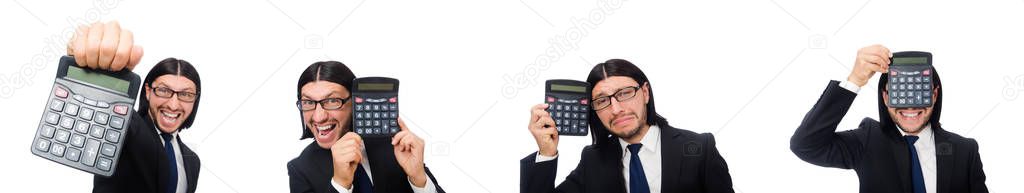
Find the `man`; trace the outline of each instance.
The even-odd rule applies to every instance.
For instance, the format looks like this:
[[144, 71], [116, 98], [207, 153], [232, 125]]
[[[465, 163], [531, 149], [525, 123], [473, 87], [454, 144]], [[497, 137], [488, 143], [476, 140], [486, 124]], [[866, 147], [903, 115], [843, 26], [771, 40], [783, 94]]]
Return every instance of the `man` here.
[[[976, 141], [947, 131], [938, 123], [942, 105], [942, 86], [937, 72], [932, 67], [932, 106], [924, 108], [889, 108], [888, 74], [891, 52], [880, 44], [859, 49], [854, 68], [846, 81], [831, 81], [815, 105], [806, 115], [791, 139], [791, 150], [800, 158], [815, 165], [856, 170], [860, 183], [860, 192], [892, 192], [935, 193], [988, 192], [985, 183], [985, 177]], [[869, 118], [863, 119], [857, 129], [839, 132], [834, 132], [856, 97], [858, 92], [876, 72], [882, 73], [878, 84], [879, 122]]]
[[584, 148], [579, 164], [559, 186], [554, 185], [558, 156], [557, 147], [559, 138], [555, 123], [546, 109], [549, 105], [541, 104], [532, 107], [529, 128], [540, 149], [521, 160], [520, 192], [529, 193], [560, 192], [570, 193], [583, 192], [591, 193], [598, 192], [652, 193], [667, 192], [733, 192], [731, 178], [726, 164], [715, 146], [715, 140], [712, 134], [701, 134], [669, 126], [667, 120], [656, 113], [652, 88], [645, 74], [633, 64], [625, 60], [613, 59], [596, 65], [591, 71], [587, 80], [592, 97], [589, 120], [591, 128], [592, 144]]
[[[190, 127], [194, 121], [198, 106], [201, 87], [199, 76], [195, 68], [186, 61], [168, 57], [154, 66], [143, 80], [143, 87], [139, 99], [139, 109], [132, 114], [130, 123], [124, 131], [125, 141], [121, 153], [116, 171], [111, 177], [95, 176], [93, 192], [136, 192], [191, 193], [195, 192], [200, 166], [199, 157], [182, 142], [178, 133]], [[132, 70], [138, 63], [143, 53], [141, 47], [134, 45], [132, 32], [126, 30], [122, 30], [117, 22], [95, 23], [87, 27], [80, 27], [75, 36], [68, 46], [68, 54], [74, 56], [78, 65], [97, 70], [107, 70], [111, 71]], [[108, 134], [117, 130], [107, 130]]]
[[287, 163], [291, 192], [341, 192], [368, 193], [372, 192], [387, 193], [407, 192], [426, 193], [444, 192], [423, 162], [424, 141], [408, 130], [403, 121], [398, 120], [401, 131], [391, 138], [372, 138], [364, 139], [351, 130], [352, 97], [350, 93], [355, 76], [349, 68], [340, 62], [328, 61], [311, 64], [300, 76], [298, 83], [298, 99], [296, 105], [301, 112], [303, 131], [302, 139], [311, 138], [316, 139], [306, 147], [299, 156]]

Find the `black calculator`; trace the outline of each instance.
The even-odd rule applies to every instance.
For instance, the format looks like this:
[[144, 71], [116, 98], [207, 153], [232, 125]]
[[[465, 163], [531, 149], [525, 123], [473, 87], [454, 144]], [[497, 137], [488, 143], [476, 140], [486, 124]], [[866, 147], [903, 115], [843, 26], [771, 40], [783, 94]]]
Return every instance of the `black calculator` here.
[[931, 82], [932, 76], [932, 54], [928, 52], [911, 51], [893, 53], [889, 73], [889, 86], [888, 91], [889, 95], [889, 106], [893, 108], [903, 108], [926, 107], [932, 106], [932, 86]]
[[552, 80], [547, 80], [545, 86], [545, 103], [549, 105], [547, 110], [551, 115], [555, 122], [555, 126], [559, 135], [580, 136], [587, 136], [589, 128], [588, 115], [590, 107], [591, 97], [587, 91], [589, 84], [581, 81], [561, 79], [556, 79]]
[[353, 120], [352, 118], [354, 131], [362, 137], [390, 137], [401, 131], [397, 122], [398, 114], [398, 90], [399, 82], [397, 79], [384, 77], [364, 77], [355, 79], [353, 83], [354, 87], [352, 95], [354, 101]]
[[32, 153], [43, 158], [74, 168], [101, 176], [111, 176], [115, 170], [120, 156], [127, 127], [131, 117], [141, 81], [138, 75], [128, 70], [113, 72], [87, 69], [77, 66], [73, 57], [65, 56], [60, 59], [58, 71], [37, 129], [31, 149]]

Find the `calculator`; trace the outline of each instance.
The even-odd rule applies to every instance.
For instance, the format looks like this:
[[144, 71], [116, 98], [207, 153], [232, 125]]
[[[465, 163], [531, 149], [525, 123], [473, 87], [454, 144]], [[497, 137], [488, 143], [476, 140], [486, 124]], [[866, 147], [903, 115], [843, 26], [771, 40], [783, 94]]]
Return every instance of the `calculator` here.
[[398, 90], [399, 82], [397, 79], [384, 77], [364, 77], [355, 79], [353, 83], [354, 87], [352, 95], [354, 99], [353, 121], [353, 125], [354, 131], [362, 137], [390, 137], [401, 131], [397, 122], [398, 114]]
[[123, 145], [126, 129], [129, 124], [141, 81], [138, 75], [128, 70], [113, 72], [87, 69], [79, 67], [72, 56], [62, 56], [55, 80], [33, 140], [31, 152], [38, 156], [67, 166], [98, 175], [110, 177], [115, 171]]
[[928, 52], [911, 51], [893, 53], [889, 73], [889, 86], [888, 91], [889, 95], [889, 106], [893, 108], [915, 108], [928, 107], [932, 106], [932, 86], [931, 81], [933, 73], [932, 70], [932, 54]]
[[575, 80], [558, 79], [547, 80], [545, 86], [545, 103], [549, 105], [547, 110], [551, 115], [555, 122], [555, 126], [559, 135], [578, 136], [586, 136], [589, 130], [588, 113], [591, 98], [588, 91], [589, 83]]

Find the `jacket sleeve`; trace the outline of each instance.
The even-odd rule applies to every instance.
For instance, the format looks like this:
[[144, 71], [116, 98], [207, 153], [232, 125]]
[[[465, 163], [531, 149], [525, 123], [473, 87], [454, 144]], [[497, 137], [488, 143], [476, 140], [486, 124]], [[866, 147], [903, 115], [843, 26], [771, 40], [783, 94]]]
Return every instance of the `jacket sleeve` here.
[[978, 149], [978, 143], [972, 139], [968, 141], [972, 148], [970, 162], [970, 172], [969, 176], [970, 184], [970, 191], [974, 193], [987, 193], [989, 192], [985, 183], [986, 177], [984, 172], [982, 163]]
[[867, 133], [864, 124], [858, 129], [840, 132], [835, 132], [840, 122], [847, 112], [855, 99], [857, 94], [839, 86], [839, 81], [831, 81], [812, 109], [807, 113], [791, 138], [790, 145], [791, 150], [796, 156], [805, 161], [819, 166], [849, 169], [854, 167], [861, 154], [863, 141]]
[[702, 134], [705, 138], [705, 152], [709, 152], [705, 158], [705, 174], [704, 178], [705, 182], [705, 187], [707, 187], [707, 192], [717, 192], [732, 193], [734, 192], [732, 184], [731, 177], [729, 173], [727, 164], [717, 149], [715, 139], [713, 135], [709, 133], [710, 134]]
[[585, 183], [583, 179], [584, 166], [585, 160], [581, 160], [577, 167], [570, 173], [562, 183], [555, 187], [554, 183], [557, 171], [558, 158], [548, 161], [536, 162], [536, 151], [521, 160], [520, 189], [520, 193], [572, 193], [583, 192]]
[[445, 191], [443, 190], [434, 176], [430, 171], [430, 169], [424, 165], [424, 168], [426, 173], [428, 177], [433, 183], [437, 191], [437, 193], [445, 193]]
[[310, 184], [308, 179], [298, 171], [298, 168], [291, 162], [287, 163], [289, 179], [290, 192], [295, 193], [310, 193], [314, 192]]

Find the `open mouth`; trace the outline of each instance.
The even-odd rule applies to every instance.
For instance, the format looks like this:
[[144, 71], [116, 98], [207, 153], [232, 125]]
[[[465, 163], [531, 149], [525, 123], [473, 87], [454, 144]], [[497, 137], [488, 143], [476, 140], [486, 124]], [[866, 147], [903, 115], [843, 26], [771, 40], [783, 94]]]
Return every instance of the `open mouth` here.
[[916, 121], [920, 120], [923, 110], [899, 110], [897, 112], [903, 120], [912, 121]]
[[182, 114], [180, 113], [173, 113], [170, 111], [165, 110], [161, 110], [160, 113], [160, 117], [165, 123], [172, 124], [177, 123], [178, 118], [179, 119]]
[[322, 138], [327, 136], [331, 134], [336, 129], [337, 125], [338, 124], [331, 124], [327, 125], [322, 125], [316, 126], [316, 128], [318, 132], [318, 136]]

